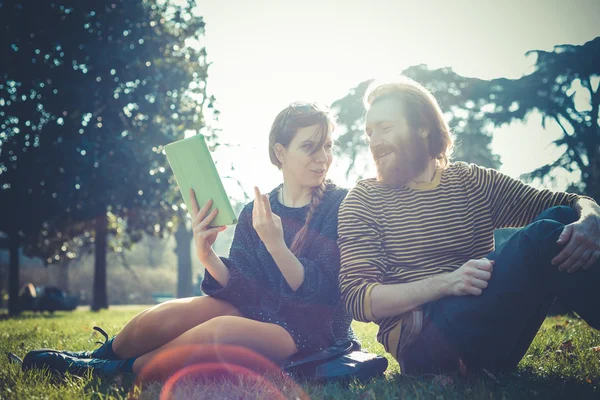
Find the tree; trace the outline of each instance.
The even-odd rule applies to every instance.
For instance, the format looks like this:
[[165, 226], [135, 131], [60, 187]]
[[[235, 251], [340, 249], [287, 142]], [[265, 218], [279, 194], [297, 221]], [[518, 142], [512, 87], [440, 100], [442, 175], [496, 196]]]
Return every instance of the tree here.
[[64, 0], [53, 2], [32, 2], [6, 1], [0, 4], [0, 19], [4, 30], [0, 44], [3, 74], [0, 83], [0, 146], [0, 202], [11, 211], [9, 217], [0, 219], [0, 229], [12, 237], [21, 239], [28, 253], [45, 257], [47, 264], [76, 256], [79, 245], [94, 243], [96, 257], [93, 309], [107, 308], [106, 285], [106, 251], [112, 237], [123, 234], [112, 248], [118, 250], [139, 240], [144, 232], [155, 235], [170, 233], [176, 211], [171, 206], [174, 182], [162, 151], [165, 144], [183, 137], [185, 129], [200, 129], [214, 139], [205, 124], [204, 113], [213, 106], [214, 98], [206, 96], [207, 62], [205, 48], [189, 46], [189, 39], [198, 39], [203, 35], [204, 21], [192, 13], [196, 1], [184, 3], [153, 0], [74, 1]]
[[177, 256], [178, 264], [178, 270], [177, 289], [176, 293], [178, 298], [189, 297], [193, 295], [192, 257], [191, 254], [192, 245], [191, 241], [193, 236], [190, 227], [189, 228], [183, 219], [179, 224], [176, 232], [175, 233], [176, 246], [174, 250]]
[[600, 73], [600, 36], [582, 45], [557, 45], [552, 51], [532, 50], [525, 54], [537, 56], [533, 72], [518, 79], [497, 79], [490, 81], [489, 90], [485, 93], [478, 93], [478, 100], [488, 102], [493, 108], [486, 116], [497, 126], [516, 120], [525, 121], [532, 112], [537, 111], [542, 115], [542, 124], [544, 128], [550, 123], [559, 126], [563, 135], [553, 142], [565, 151], [554, 161], [522, 176], [527, 179], [544, 178], [553, 170], [580, 171], [582, 180], [573, 183], [572, 189], [585, 193], [600, 201], [600, 93], [599, 89]]
[[[499, 156], [492, 153], [490, 147], [492, 139], [491, 125], [485, 117], [485, 101], [472, 101], [472, 93], [484, 92], [487, 87], [487, 81], [460, 76], [448, 68], [430, 70], [424, 65], [417, 65], [403, 71], [402, 75], [407, 76], [422, 84], [434, 94], [447, 118], [449, 125], [458, 140], [454, 155], [454, 159], [477, 163], [483, 166], [498, 168], [500, 164]], [[364, 134], [364, 119], [365, 111], [362, 99], [368, 87], [372, 81], [364, 81], [354, 88], [345, 97], [334, 102], [332, 106], [337, 112], [339, 123], [343, 133], [338, 139], [341, 151], [350, 160], [347, 172], [347, 176], [354, 171], [357, 159], [366, 152], [367, 144]]]

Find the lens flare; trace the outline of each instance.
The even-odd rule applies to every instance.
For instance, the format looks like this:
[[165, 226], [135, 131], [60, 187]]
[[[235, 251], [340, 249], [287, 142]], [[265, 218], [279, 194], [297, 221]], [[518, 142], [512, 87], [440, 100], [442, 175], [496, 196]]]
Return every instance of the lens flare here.
[[[246, 385], [249, 387], [260, 387], [260, 398], [279, 400], [286, 400], [284, 394], [266, 379], [260, 375], [246, 368], [240, 366], [229, 364], [209, 363], [199, 364], [189, 366], [179, 371], [170, 377], [164, 385], [158, 400], [175, 400], [178, 384], [184, 384], [189, 382], [202, 384], [208, 381], [216, 381], [221, 383], [226, 380]], [[257, 397], [258, 393], [248, 393], [249, 397]]]
[[[160, 395], [160, 400], [174, 399], [177, 388], [190, 383], [199, 383], [203, 385], [211, 381], [222, 382], [226, 381], [236, 385], [247, 385], [260, 391], [260, 398], [279, 399], [287, 398], [278, 387], [285, 387], [286, 392], [290, 391], [295, 399], [309, 399], [302, 389], [273, 362], [261, 355], [245, 347], [223, 344], [205, 344], [203, 345], [188, 345], [164, 350], [157, 355], [144, 366], [136, 378], [136, 383], [133, 387], [141, 388], [152, 382], [164, 382]], [[137, 398], [130, 392], [129, 398]], [[227, 385], [218, 385], [224, 389]]]

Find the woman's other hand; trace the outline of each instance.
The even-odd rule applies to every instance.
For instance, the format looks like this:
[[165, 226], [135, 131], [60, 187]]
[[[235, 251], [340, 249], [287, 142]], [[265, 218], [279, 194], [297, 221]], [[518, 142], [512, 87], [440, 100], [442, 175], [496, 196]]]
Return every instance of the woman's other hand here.
[[254, 186], [255, 196], [252, 217], [253, 226], [262, 241], [270, 252], [278, 247], [285, 246], [282, 223], [280, 217], [272, 212], [268, 195], [261, 194], [258, 188]]

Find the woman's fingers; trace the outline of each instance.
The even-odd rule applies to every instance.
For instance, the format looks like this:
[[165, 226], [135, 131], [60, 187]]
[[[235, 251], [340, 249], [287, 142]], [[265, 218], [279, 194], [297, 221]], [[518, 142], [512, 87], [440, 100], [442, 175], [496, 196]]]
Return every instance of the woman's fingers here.
[[199, 209], [199, 207], [196, 199], [194, 190], [191, 188], [190, 187], [190, 192], [189, 194], [191, 202], [192, 210], [190, 210], [192, 219], [194, 219], [198, 213]]
[[258, 216], [259, 200], [255, 197], [254, 201], [253, 202], [252, 216], [253, 222]]
[[265, 214], [266, 217], [270, 217], [272, 213], [271, 207], [270, 205], [269, 196], [266, 194], [261, 196]]
[[208, 200], [206, 204], [198, 211], [194, 219], [193, 220], [192, 226], [194, 227], [199, 225], [206, 216], [207, 213], [211, 206], [212, 206], [213, 202], [212, 200]]
[[219, 226], [208, 229], [209, 230], [204, 230], [197, 228], [194, 230], [194, 234], [202, 235], [202, 237], [207, 238], [208, 238], [214, 235], [215, 236], [226, 229], [226, 226]]
[[214, 219], [218, 213], [218, 209], [215, 209], [211, 211], [211, 212], [208, 216], [201, 221], [197, 227], [201, 229], [205, 229]]
[[264, 204], [261, 193], [257, 186], [254, 186], [255, 199], [254, 202], [254, 213], [255, 211], [257, 217], [261, 217], [265, 214], [264, 209]]

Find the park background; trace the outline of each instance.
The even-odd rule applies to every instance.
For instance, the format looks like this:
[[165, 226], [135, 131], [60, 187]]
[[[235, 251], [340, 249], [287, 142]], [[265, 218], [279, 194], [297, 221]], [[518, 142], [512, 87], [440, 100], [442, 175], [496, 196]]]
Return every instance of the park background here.
[[[600, 131], [598, 126], [600, 50], [600, 2], [592, 0], [528, 2], [359, 1], [201, 1], [170, 0], [71, 2], [0, 1], [3, 34], [0, 43], [0, 282], [2, 305], [17, 314], [9, 300], [24, 283], [59, 286], [98, 310], [112, 304], [148, 304], [161, 294], [185, 296], [195, 293], [204, 269], [195, 259], [181, 198], [161, 147], [165, 144], [199, 132], [207, 136], [228, 192], [237, 210], [248, 200], [254, 184], [266, 191], [276, 186], [282, 177], [267, 157], [267, 135], [274, 116], [290, 102], [298, 100], [319, 101], [331, 105], [338, 116], [336, 159], [329, 176], [342, 186], [352, 187], [357, 180], [374, 173], [362, 130], [362, 95], [370, 79], [402, 73], [421, 82], [436, 95], [458, 140], [455, 159], [486, 165], [540, 187], [584, 193], [598, 199], [600, 195]], [[214, 245], [219, 255], [227, 255], [234, 227], [229, 227]]]
[[[0, 0], [0, 353], [13, 352], [21, 357], [33, 348], [93, 349], [100, 338], [91, 328], [96, 324], [115, 335], [129, 319], [149, 305], [175, 296], [182, 297], [198, 294], [204, 267], [195, 259], [188, 218], [163, 150], [165, 144], [199, 133], [206, 135], [233, 206], [239, 211], [250, 198], [254, 184], [266, 192], [280, 183], [281, 175], [267, 157], [267, 136], [274, 116], [293, 100], [318, 101], [331, 105], [339, 120], [334, 163], [329, 176], [346, 188], [374, 173], [363, 130], [362, 96], [371, 79], [402, 73], [422, 83], [435, 94], [457, 139], [455, 159], [491, 167], [536, 186], [585, 194], [600, 201], [600, 4], [599, 0], [402, 1], [173, 0]], [[403, 377], [396, 363], [375, 340], [376, 325], [353, 322], [364, 349], [386, 356], [390, 363], [386, 375], [370, 383], [301, 385], [311, 398], [344, 399], [433, 398], [465, 399], [498, 398], [598, 398], [600, 387], [600, 335], [573, 314], [548, 317], [517, 369], [502, 375]], [[125, 382], [69, 377], [59, 383], [39, 371], [25, 374], [5, 357], [0, 359], [0, 398], [130, 399]], [[80, 306], [76, 312], [35, 313], [19, 310], [18, 289], [25, 283], [56, 286], [79, 298]], [[183, 398], [260, 398], [265, 385], [243, 384], [236, 387], [196, 385], [174, 397]], [[234, 229], [230, 226], [215, 243], [217, 254], [227, 255]], [[166, 384], [144, 389], [140, 398], [164, 398]], [[291, 397], [289, 384], [279, 382], [277, 386]]]

